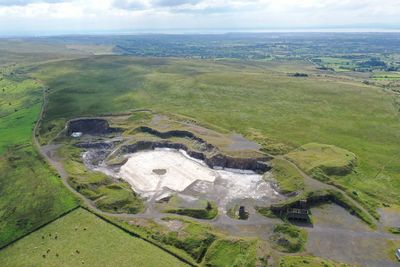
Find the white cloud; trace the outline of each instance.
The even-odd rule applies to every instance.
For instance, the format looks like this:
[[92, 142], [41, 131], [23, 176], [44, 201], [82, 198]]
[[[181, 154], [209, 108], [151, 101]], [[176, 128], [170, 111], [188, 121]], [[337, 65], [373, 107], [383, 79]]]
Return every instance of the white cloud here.
[[23, 6], [28, 5], [34, 3], [54, 3], [65, 2], [65, 0], [0, 0], [0, 6]]
[[251, 28], [265, 29], [278, 28], [316, 28], [349, 26], [354, 27], [364, 26], [373, 27], [395, 27], [400, 28], [400, 0], [269, 0], [134, 0], [0, 0], [0, 34], [8, 34], [26, 31], [42, 33], [49, 32], [55, 33], [101, 31], [132, 30], [153, 30], [171, 28], [218, 29]]
[[113, 7], [121, 9], [132, 10], [141, 10], [146, 9], [147, 4], [145, 2], [141, 1], [137, 1], [121, 0], [115, 0], [113, 3]]
[[198, 4], [202, 2], [202, 0], [153, 0], [152, 3], [153, 5], [157, 6], [166, 7], [170, 7], [186, 5], [194, 5]]

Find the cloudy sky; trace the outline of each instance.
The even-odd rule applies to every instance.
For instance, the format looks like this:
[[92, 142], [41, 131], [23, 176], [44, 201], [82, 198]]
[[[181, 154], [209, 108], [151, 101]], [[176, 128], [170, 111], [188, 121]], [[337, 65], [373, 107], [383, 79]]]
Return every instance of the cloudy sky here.
[[391, 30], [400, 28], [400, 0], [228, 0], [60, 0], [0, 0], [0, 35], [85, 33], [166, 32], [170, 31], [179, 32], [196, 31], [201, 32], [257, 30], [263, 31], [274, 30], [349, 29], [367, 30], [372, 29], [382, 29]]

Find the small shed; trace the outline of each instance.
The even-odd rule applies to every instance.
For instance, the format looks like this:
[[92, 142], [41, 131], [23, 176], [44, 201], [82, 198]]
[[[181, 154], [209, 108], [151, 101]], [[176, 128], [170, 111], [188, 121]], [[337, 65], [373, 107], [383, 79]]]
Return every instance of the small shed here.
[[310, 221], [309, 215], [309, 213], [307, 205], [307, 200], [300, 200], [293, 206], [288, 208], [286, 212], [286, 215], [287, 219], [292, 220]]

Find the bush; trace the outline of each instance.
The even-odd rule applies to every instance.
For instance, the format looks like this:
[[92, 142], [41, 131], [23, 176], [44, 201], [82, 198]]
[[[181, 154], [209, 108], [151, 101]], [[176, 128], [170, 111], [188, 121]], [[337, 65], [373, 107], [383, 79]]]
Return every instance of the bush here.
[[203, 209], [196, 209], [186, 208], [172, 209], [165, 211], [168, 213], [183, 215], [199, 219], [205, 219], [209, 220], [214, 218], [218, 215], [218, 210], [216, 204], [212, 202], [207, 202], [207, 206]]
[[296, 227], [288, 223], [280, 224], [276, 225], [274, 229], [274, 233], [270, 239], [273, 243], [274, 248], [280, 251], [285, 252], [293, 253], [298, 252], [303, 250], [307, 239], [307, 233], [303, 230]]

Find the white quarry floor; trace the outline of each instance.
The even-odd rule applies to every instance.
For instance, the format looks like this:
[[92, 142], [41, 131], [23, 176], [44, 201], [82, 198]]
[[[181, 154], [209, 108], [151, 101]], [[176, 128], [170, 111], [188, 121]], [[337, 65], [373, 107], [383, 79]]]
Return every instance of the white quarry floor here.
[[[210, 192], [214, 192], [227, 201], [234, 198], [249, 198], [258, 199], [265, 196], [274, 197], [277, 193], [271, 188], [270, 184], [264, 181], [261, 175], [255, 173], [250, 171], [236, 170], [217, 170], [209, 168], [204, 162], [189, 157], [184, 151], [180, 151], [169, 149], [155, 149], [157, 150], [139, 152], [129, 155], [128, 161], [122, 166], [118, 175], [132, 185], [133, 189], [144, 196], [152, 196], [161, 192], [167, 188], [176, 192], [181, 192], [191, 185], [195, 191], [205, 193]], [[165, 173], [160, 174], [159, 170], [165, 170]]]
[[[182, 191], [195, 181], [198, 180], [213, 182], [218, 176], [216, 172], [200, 162], [193, 160], [185, 155], [184, 153], [173, 150], [161, 149], [163, 150], [146, 151], [138, 152], [131, 155], [126, 163], [121, 167], [119, 175], [133, 186], [134, 189], [139, 192], [159, 192], [165, 187], [178, 192]], [[154, 172], [154, 170], [164, 170], [167, 172], [161, 175]]]

